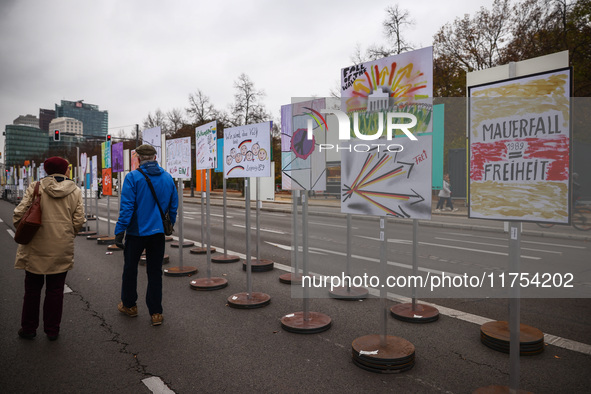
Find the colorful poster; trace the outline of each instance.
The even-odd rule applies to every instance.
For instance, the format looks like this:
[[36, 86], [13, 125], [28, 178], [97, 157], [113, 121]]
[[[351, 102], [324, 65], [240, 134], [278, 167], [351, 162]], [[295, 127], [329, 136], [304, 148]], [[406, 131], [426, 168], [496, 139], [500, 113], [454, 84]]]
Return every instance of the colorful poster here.
[[97, 178], [98, 172], [98, 158], [95, 154], [92, 158], [91, 163], [91, 168], [92, 186], [92, 190], [94, 191], [98, 191], [98, 176]]
[[124, 171], [123, 147], [123, 142], [118, 143], [112, 144], [112, 171], [115, 173], [119, 173]]
[[523, 77], [515, 78], [469, 88], [470, 105], [469, 112], [470, 179], [469, 184], [469, 218], [529, 221], [569, 224], [570, 144], [570, 99], [571, 69], [562, 69]]
[[191, 137], [185, 137], [170, 140], [166, 140], [166, 168], [173, 178], [180, 179], [191, 179]]
[[217, 152], [216, 163], [215, 172], [223, 172], [224, 161], [223, 156], [223, 144], [224, 138], [219, 138], [221, 139], [217, 139]]
[[412, 128], [413, 132], [428, 132], [432, 130], [433, 64], [433, 47], [428, 47], [408, 52], [341, 69], [341, 110], [349, 114], [355, 112], [364, 113], [359, 118], [359, 130], [361, 134], [374, 134], [378, 124], [378, 117], [380, 112], [404, 112], [414, 114], [417, 118], [417, 125]]
[[[326, 108], [325, 99], [313, 100], [281, 106], [281, 154], [282, 190], [311, 190], [322, 191], [326, 190], [326, 151], [319, 150], [319, 144], [326, 144], [327, 125], [320, 111]], [[308, 139], [307, 132], [309, 124], [313, 132], [313, 139]]]
[[102, 195], [109, 196], [113, 195], [112, 194], [112, 169], [110, 168], [105, 168], [107, 169], [102, 169]]
[[101, 168], [111, 168], [111, 141], [106, 141], [102, 143], [101, 144], [101, 150], [102, 164]]
[[210, 169], [216, 167], [217, 129], [217, 121], [213, 121], [199, 127], [195, 128], [196, 144], [196, 169], [200, 170], [203, 169]]
[[[431, 207], [432, 135], [427, 135], [417, 136], [417, 142], [406, 138], [395, 138], [387, 149], [378, 147], [371, 148], [366, 151], [343, 150], [341, 166], [341, 212], [355, 214], [400, 217], [400, 218], [431, 219]], [[363, 147], [362, 140], [351, 140], [352, 146]]]
[[156, 151], [156, 159], [158, 163], [162, 166], [162, 153], [161, 146], [162, 148], [161, 135], [161, 129], [159, 126], [154, 128], [144, 130], [142, 133], [142, 144], [146, 144], [150, 145], [154, 147]]
[[131, 154], [131, 171], [136, 170], [139, 166], [140, 160], [139, 162], [139, 157], [136, 151], [132, 149]]
[[270, 147], [271, 121], [261, 123], [230, 128], [224, 130], [224, 178], [265, 177], [270, 176]]
[[81, 174], [85, 174], [87, 171], [87, 153], [81, 153], [80, 158], [80, 172]]

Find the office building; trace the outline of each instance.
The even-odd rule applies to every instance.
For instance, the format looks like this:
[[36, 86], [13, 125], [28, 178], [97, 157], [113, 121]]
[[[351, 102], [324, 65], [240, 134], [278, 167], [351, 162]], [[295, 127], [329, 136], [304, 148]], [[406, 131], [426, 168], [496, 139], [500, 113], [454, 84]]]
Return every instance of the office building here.
[[40, 109], [39, 112], [39, 128], [44, 131], [49, 132], [49, 125], [52, 120], [56, 117], [55, 112], [55, 110], [45, 109]]
[[83, 136], [83, 122], [80, 121], [73, 118], [64, 117], [60, 117], [52, 120], [49, 125], [48, 136], [53, 138], [53, 134], [55, 130], [59, 130], [62, 135], [70, 135]]
[[24, 125], [39, 128], [39, 120], [36, 116], [29, 114], [26, 115], [21, 115], [13, 121], [14, 126], [15, 125]]
[[84, 103], [83, 100], [75, 101], [70, 101], [62, 100], [60, 105], [55, 104], [55, 115], [57, 118], [64, 117], [76, 119], [83, 123], [83, 134], [85, 138], [94, 137], [104, 140], [108, 132], [108, 111], [100, 111], [98, 105]]
[[37, 127], [15, 124], [15, 125], [5, 125], [5, 162], [6, 166], [23, 165], [26, 160], [33, 160], [41, 163], [45, 158], [49, 147], [49, 139], [46, 132]]

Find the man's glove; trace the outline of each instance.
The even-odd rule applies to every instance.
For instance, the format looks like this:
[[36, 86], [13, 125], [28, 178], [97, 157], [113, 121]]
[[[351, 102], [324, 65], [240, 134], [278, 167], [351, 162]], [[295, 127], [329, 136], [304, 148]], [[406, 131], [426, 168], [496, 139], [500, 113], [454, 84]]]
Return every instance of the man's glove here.
[[121, 249], [125, 249], [125, 246], [123, 242], [124, 238], [125, 232], [120, 232], [120, 233], [115, 235], [115, 245]]

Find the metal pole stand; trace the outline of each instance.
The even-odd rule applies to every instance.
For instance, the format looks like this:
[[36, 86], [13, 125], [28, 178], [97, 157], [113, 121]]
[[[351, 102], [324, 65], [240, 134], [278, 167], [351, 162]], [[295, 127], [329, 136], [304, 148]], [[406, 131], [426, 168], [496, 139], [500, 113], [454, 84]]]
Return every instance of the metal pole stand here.
[[[369, 292], [366, 288], [362, 287], [351, 286], [350, 280], [347, 284], [347, 286], [337, 287], [331, 290], [328, 294], [333, 298], [343, 300], [358, 300], [367, 298]], [[351, 278], [350, 274], [351, 270], [351, 251], [352, 215], [347, 213], [347, 254], [346, 277]]]
[[[260, 182], [259, 178], [256, 178], [256, 241], [256, 258], [251, 262], [251, 266], [252, 272], [264, 272], [273, 270], [274, 266], [274, 261], [267, 259], [261, 259], [260, 256], [260, 195]], [[247, 263], [243, 262], [243, 270], [246, 271], [246, 264]]]
[[[178, 179], [179, 208], [177, 218], [178, 218], [177, 223], [179, 223], [179, 240], [176, 244], [176, 246], [179, 250], [179, 266], [175, 267], [171, 267], [163, 270], [165, 276], [190, 276], [197, 273], [199, 269], [190, 266], [186, 267], [183, 266], [183, 248], [187, 246], [193, 246], [193, 243], [188, 242], [186, 243], [191, 245], [186, 245], [183, 241], [183, 188], [182, 179]], [[175, 248], [174, 242], [170, 245]], [[183, 247], [179, 247], [180, 244]]]
[[297, 224], [299, 191], [294, 189], [292, 192], [292, 246], [291, 250], [292, 268], [292, 272], [280, 275], [279, 280], [281, 283], [288, 284], [296, 284], [298, 285], [302, 283], [302, 276], [300, 273], [298, 265], [298, 245], [297, 238], [298, 228]]
[[[358, 367], [372, 372], [381, 373], [397, 373], [409, 370], [414, 366], [415, 360], [415, 349], [414, 345], [405, 339], [394, 336], [387, 335], [387, 295], [385, 287], [380, 287], [380, 294], [381, 302], [380, 315], [382, 322], [382, 333], [369, 335], [356, 338], [352, 343], [352, 357], [353, 361]], [[385, 283], [387, 272], [387, 245], [386, 224], [384, 218], [380, 218], [380, 234], [381, 246], [380, 251], [381, 283]]]
[[[438, 320], [439, 316], [439, 312], [437, 308], [424, 304], [418, 304], [416, 301], [416, 287], [413, 286], [412, 291], [412, 302], [395, 305], [390, 308], [391, 315], [395, 318], [402, 321], [414, 323], [429, 323]], [[413, 276], [418, 277], [418, 220], [413, 218]]]
[[85, 180], [85, 194], [84, 198], [85, 210], [85, 217], [87, 222], [85, 223], [84, 228], [86, 230], [78, 232], [77, 236], [83, 236], [87, 237], [89, 236], [96, 235], [98, 231], [95, 231], [91, 230], [88, 221], [94, 220], [98, 220], [97, 219], [96, 215], [92, 214], [89, 214], [88, 199], [88, 191], [91, 191], [91, 189], [86, 189], [87, 185]]
[[195, 290], [202, 290], [207, 291], [218, 290], [224, 288], [228, 285], [227, 279], [219, 277], [211, 277], [211, 249], [210, 244], [211, 240], [210, 211], [210, 194], [208, 178], [208, 170], [206, 170], [206, 240], [207, 270], [207, 278], [199, 278], [191, 281], [190, 284], [191, 288]]
[[[310, 334], [319, 333], [328, 330], [331, 326], [332, 322], [330, 317], [322, 313], [314, 312], [309, 312], [309, 288], [305, 286], [303, 289], [303, 311], [293, 313], [286, 315], [281, 318], [281, 325], [284, 330], [295, 333], [304, 334]], [[306, 276], [308, 275], [308, 210], [308, 191], [302, 191], [302, 245], [303, 267], [303, 275]]]
[[[190, 254], [204, 254], [208, 253], [208, 248], [210, 248], [210, 253], [215, 253], [216, 249], [211, 247], [209, 244], [205, 246], [204, 239], [205, 239], [204, 234], [204, 227], [205, 227], [203, 219], [205, 215], [204, 214], [204, 199], [209, 197], [205, 197], [207, 191], [202, 191], [200, 196], [201, 214], [201, 238], [200, 246], [190, 249]], [[205, 178], [206, 188], [208, 188], [208, 170], [201, 170], [205, 174]], [[203, 185], [203, 175], [201, 178], [201, 185]], [[209, 262], [209, 256], [208, 259]]]
[[226, 242], [227, 226], [226, 207], [227, 209], [226, 202], [226, 179], [224, 174], [223, 181], [223, 247], [224, 251], [223, 255], [218, 255], [210, 259], [214, 263], [232, 263], [240, 261], [240, 257], [233, 255], [228, 255], [227, 251]]
[[244, 178], [245, 185], [246, 207], [245, 212], [246, 238], [247, 288], [247, 292], [238, 293], [228, 297], [227, 302], [230, 307], [241, 309], [251, 309], [263, 307], [269, 304], [271, 299], [270, 296], [264, 293], [256, 292], [252, 292], [252, 272], [251, 267], [250, 244], [250, 191], [249, 178]]

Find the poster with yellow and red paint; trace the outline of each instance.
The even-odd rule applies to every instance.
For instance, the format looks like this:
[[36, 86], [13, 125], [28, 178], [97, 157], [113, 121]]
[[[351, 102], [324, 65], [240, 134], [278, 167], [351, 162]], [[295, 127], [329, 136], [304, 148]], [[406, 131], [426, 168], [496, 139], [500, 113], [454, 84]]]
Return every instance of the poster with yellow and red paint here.
[[469, 144], [470, 148], [469, 217], [488, 219], [530, 221], [563, 224], [569, 223], [570, 197], [570, 102], [571, 70], [567, 68], [475, 86], [469, 88], [470, 105], [469, 110]]
[[413, 128], [413, 132], [432, 132], [433, 64], [433, 47], [424, 48], [344, 68], [341, 71], [341, 110], [349, 114], [357, 112], [364, 114], [359, 116], [359, 131], [363, 134], [374, 134], [379, 124], [375, 114], [383, 112], [400, 112], [411, 113], [417, 117], [417, 125]]

